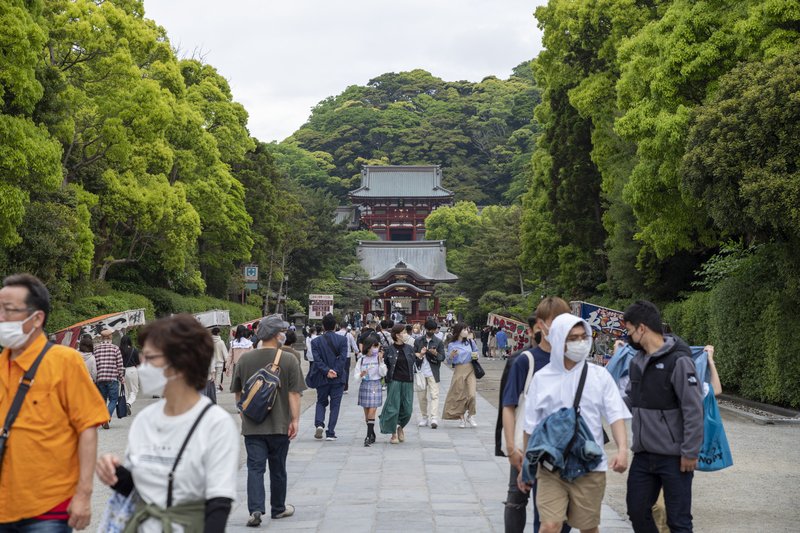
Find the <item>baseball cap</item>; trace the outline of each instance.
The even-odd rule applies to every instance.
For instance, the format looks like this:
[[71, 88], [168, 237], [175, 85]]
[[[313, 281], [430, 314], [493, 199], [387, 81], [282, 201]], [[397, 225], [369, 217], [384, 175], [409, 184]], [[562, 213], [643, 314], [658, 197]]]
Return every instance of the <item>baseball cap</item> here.
[[271, 338], [281, 331], [288, 329], [289, 323], [283, 320], [282, 316], [278, 314], [273, 314], [261, 319], [256, 334], [259, 340], [266, 340]]

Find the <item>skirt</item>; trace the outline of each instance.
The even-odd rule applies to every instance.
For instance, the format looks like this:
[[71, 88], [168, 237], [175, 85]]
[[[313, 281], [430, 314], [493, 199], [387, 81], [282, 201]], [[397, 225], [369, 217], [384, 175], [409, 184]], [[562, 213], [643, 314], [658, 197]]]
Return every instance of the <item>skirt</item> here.
[[367, 408], [376, 408], [381, 406], [383, 402], [381, 380], [362, 380], [360, 386], [358, 396], [358, 405]]
[[454, 420], [462, 418], [467, 411], [471, 415], [476, 415], [476, 380], [472, 363], [465, 364], [456, 365], [446, 399], [442, 418], [446, 420]]

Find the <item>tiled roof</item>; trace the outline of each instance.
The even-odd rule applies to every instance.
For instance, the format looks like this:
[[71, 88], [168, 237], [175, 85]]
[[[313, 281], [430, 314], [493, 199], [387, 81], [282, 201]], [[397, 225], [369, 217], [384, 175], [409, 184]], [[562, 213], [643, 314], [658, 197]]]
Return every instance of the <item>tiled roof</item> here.
[[360, 241], [357, 252], [357, 256], [362, 266], [367, 272], [372, 280], [381, 278], [391, 270], [406, 270], [411, 271], [421, 278], [434, 281], [454, 281], [459, 278], [447, 270], [446, 263], [446, 248], [443, 241]]
[[442, 174], [439, 166], [365, 166], [362, 171], [361, 178], [361, 187], [350, 192], [350, 198], [390, 198], [411, 197], [434, 198], [449, 198], [453, 196], [453, 192], [441, 187]]

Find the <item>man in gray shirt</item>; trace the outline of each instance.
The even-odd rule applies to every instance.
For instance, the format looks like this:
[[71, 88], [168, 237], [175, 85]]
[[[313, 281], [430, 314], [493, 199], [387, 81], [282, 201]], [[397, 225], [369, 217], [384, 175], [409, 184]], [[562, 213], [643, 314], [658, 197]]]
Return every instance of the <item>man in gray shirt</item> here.
[[[242, 415], [242, 428], [247, 456], [248, 477], [247, 484], [249, 519], [246, 526], [255, 527], [260, 525], [262, 516], [265, 512], [265, 492], [264, 477], [267, 462], [269, 464], [271, 512], [273, 520], [294, 515], [294, 507], [285, 503], [287, 488], [286, 462], [290, 441], [297, 435], [300, 415], [300, 397], [306, 387], [298, 360], [291, 354], [282, 352], [279, 362], [280, 374], [280, 386], [271, 412], [263, 422], [257, 423]], [[285, 333], [289, 325], [278, 314], [268, 316], [261, 320], [256, 334], [261, 343], [261, 348], [243, 354], [235, 368], [231, 389], [235, 393], [237, 404], [247, 380], [262, 368], [272, 364], [285, 340]]]

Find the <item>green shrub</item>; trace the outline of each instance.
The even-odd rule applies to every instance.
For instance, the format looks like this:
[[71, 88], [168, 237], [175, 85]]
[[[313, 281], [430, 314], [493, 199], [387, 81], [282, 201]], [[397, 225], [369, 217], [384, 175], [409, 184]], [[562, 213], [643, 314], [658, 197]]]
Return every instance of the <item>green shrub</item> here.
[[663, 312], [663, 319], [672, 329], [674, 333], [685, 340], [691, 345], [704, 345], [712, 343], [709, 328], [709, 306], [710, 292], [695, 292], [681, 302], [674, 302], [665, 306]]

